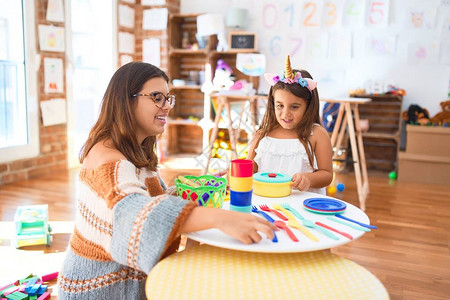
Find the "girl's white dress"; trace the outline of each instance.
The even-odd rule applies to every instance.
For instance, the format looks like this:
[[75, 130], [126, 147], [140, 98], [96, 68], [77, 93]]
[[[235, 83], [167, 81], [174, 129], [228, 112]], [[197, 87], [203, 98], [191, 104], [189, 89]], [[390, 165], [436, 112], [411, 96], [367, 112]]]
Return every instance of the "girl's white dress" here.
[[[257, 150], [255, 148], [256, 155], [254, 159], [258, 166], [258, 172], [282, 173], [291, 176], [297, 173], [313, 172], [313, 170], [317, 168], [317, 163], [314, 155], [314, 168], [310, 165], [307, 153], [305, 148], [299, 139], [279, 139], [266, 136], [260, 140]], [[310, 187], [307, 191], [326, 195], [326, 188], [314, 188]]]

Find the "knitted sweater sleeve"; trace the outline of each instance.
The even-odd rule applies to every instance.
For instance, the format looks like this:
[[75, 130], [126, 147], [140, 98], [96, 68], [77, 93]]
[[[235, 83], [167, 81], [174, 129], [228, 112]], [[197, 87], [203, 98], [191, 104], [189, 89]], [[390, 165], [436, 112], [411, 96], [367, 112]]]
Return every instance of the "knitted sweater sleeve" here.
[[[81, 236], [77, 241], [86, 244], [76, 247], [72, 240], [72, 248], [84, 253], [87, 246], [105, 254], [96, 256], [107, 258], [122, 264], [144, 272], [148, 274], [174, 240], [177, 238], [177, 233], [188, 215], [196, 205], [177, 197], [164, 194], [152, 197], [148, 194], [144, 182], [138, 178], [139, 171], [130, 162], [122, 160], [107, 165], [96, 171], [95, 176], [87, 176], [92, 174], [81, 175], [82, 183], [89, 186], [85, 199], [80, 197], [79, 202], [90, 213], [85, 213], [84, 218], [78, 218], [81, 222], [87, 217], [94, 215], [104, 223], [109, 225], [109, 233], [100, 235], [96, 233], [99, 221], [88, 224], [76, 224], [77, 234]], [[83, 253], [77, 253], [87, 258]], [[159, 179], [153, 181], [158, 183]], [[154, 176], [158, 176], [155, 171]]]
[[151, 269], [158, 261], [162, 255], [175, 239], [180, 226], [190, 211], [194, 208], [194, 204], [173, 196], [163, 195], [152, 198], [138, 194], [130, 194], [117, 203], [113, 210], [114, 219], [113, 222], [113, 232], [111, 244], [111, 255], [113, 259], [120, 263], [142, 271], [148, 274]]

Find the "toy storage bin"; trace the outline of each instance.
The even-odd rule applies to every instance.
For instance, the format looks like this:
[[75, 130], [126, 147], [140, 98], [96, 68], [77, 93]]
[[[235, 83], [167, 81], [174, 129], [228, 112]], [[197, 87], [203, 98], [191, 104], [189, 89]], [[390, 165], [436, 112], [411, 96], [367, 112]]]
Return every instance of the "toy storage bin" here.
[[175, 181], [178, 196], [184, 199], [190, 200], [197, 203], [201, 206], [221, 208], [226, 195], [227, 181], [225, 178], [220, 178], [210, 175], [204, 175], [198, 176], [186, 175], [185, 178], [190, 180], [199, 185], [198, 187], [194, 187], [189, 185], [182, 182], [177, 178]]

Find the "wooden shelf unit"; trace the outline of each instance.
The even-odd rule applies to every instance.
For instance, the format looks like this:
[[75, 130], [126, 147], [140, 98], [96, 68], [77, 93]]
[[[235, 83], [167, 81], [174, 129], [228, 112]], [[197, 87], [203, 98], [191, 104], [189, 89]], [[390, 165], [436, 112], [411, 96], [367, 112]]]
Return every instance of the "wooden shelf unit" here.
[[[211, 82], [218, 59], [223, 59], [233, 70], [237, 80], [242, 79], [252, 82], [254, 89], [258, 88], [258, 77], [249, 77], [236, 69], [236, 55], [244, 51], [235, 50], [229, 51], [216, 51], [217, 39], [215, 35], [209, 37], [205, 49], [184, 49], [182, 41], [184, 35], [188, 36], [189, 45], [192, 45], [197, 42], [196, 36], [197, 28], [196, 19], [199, 14], [169, 14], [168, 31], [169, 46], [168, 51], [168, 75], [171, 80], [169, 87], [172, 94], [176, 95], [176, 104], [169, 114], [168, 127], [163, 137], [165, 148], [164, 157], [176, 155], [188, 155], [197, 156], [203, 153], [207, 148], [215, 115], [211, 102], [210, 95], [201, 92], [201, 82], [192, 82], [192, 74], [198, 74], [201, 70], [205, 72], [205, 81]], [[175, 79], [185, 80], [186, 85], [174, 86], [171, 82]], [[200, 77], [197, 75], [193, 78]]]
[[193, 45], [196, 41], [195, 35], [197, 30], [196, 18], [199, 14], [169, 14], [168, 31], [169, 44], [168, 51], [168, 75], [171, 80], [177, 79], [184, 80], [187, 84], [180, 86], [174, 86], [171, 81], [169, 87], [171, 93], [175, 95], [177, 100], [175, 107], [170, 111], [167, 129], [165, 134], [166, 144], [166, 151], [165, 156], [180, 155], [198, 155], [202, 153], [203, 147], [203, 130], [193, 118], [200, 120], [204, 118], [204, 110], [205, 96], [201, 89], [200, 82], [193, 82], [190, 74], [204, 71], [209, 51], [208, 48], [195, 50], [182, 48], [182, 43], [183, 35], [187, 34], [188, 38], [189, 44]]
[[382, 94], [370, 95], [365, 94], [363, 95], [351, 95], [351, 97], [362, 98], [372, 98], [371, 102], [359, 106], [360, 119], [365, 119], [369, 120], [369, 131], [362, 134], [366, 158], [367, 168], [385, 171], [396, 171], [398, 167], [398, 155], [400, 144], [401, 119], [403, 95]]

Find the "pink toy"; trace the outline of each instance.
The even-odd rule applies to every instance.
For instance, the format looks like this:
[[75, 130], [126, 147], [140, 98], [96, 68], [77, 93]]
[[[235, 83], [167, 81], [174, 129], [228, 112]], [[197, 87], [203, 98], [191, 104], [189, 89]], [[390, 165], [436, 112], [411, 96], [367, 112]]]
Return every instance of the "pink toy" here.
[[49, 292], [45, 292], [38, 298], [36, 299], [39, 300], [43, 300], [50, 299], [50, 297], [51, 293]]
[[42, 281], [44, 282], [52, 280], [57, 278], [59, 273], [57, 272], [53, 272], [55, 273], [52, 273], [45, 275], [42, 276]]

